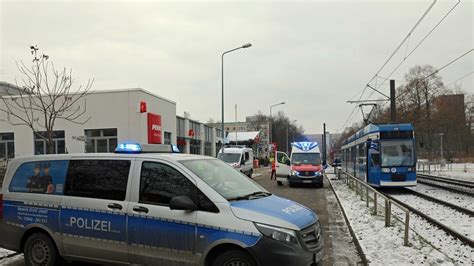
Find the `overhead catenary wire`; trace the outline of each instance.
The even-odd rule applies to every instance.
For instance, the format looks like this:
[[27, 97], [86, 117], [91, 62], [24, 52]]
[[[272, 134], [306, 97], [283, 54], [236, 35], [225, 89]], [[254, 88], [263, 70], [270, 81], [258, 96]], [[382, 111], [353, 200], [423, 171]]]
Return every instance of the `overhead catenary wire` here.
[[[438, 69], [427, 75], [423, 77], [419, 78], [419, 80], [423, 80], [428, 78], [436, 74], [445, 69], [462, 58], [474, 51], [474, 49], [470, 49], [459, 56], [453, 59], [447, 63], [442, 66]], [[469, 72], [471, 73], [466, 74], [461, 77], [450, 83], [451, 84], [460, 80], [474, 73], [474, 71]], [[406, 94], [406, 92], [398, 95], [396, 97], [397, 100]], [[385, 108], [386, 104], [382, 104], [381, 108]], [[446, 88], [447, 88], [447, 86], [443, 86]]]
[[[458, 0], [458, 2], [454, 4], [438, 22], [415, 46], [408, 54], [404, 56], [404, 57], [401, 61], [392, 71], [388, 76], [389, 77], [383, 81], [377, 88], [378, 89], [383, 85], [385, 84], [385, 80], [386, 82], [400, 67], [406, 60], [408, 58], [413, 54], [413, 52], [417, 50], [421, 45], [433, 32], [446, 18], [459, 4], [461, 0]], [[374, 93], [372, 92], [370, 96], [369, 97]]]
[[[367, 88], [367, 85], [371, 83], [375, 78], [376, 80], [378, 75], [393, 57], [400, 49], [403, 45], [410, 37], [411, 35], [431, 10], [435, 4], [436, 4], [437, 0], [433, 0], [433, 1], [423, 14], [414, 25], [410, 30], [408, 33], [387, 59], [385, 61], [381, 67], [379, 69], [366, 84], [363, 88], [359, 98], [358, 100], [359, 102], [362, 98]], [[356, 108], [354, 108], [352, 112], [349, 116], [345, 123], [341, 126], [341, 129], [345, 127], [353, 113]], [[352, 100], [360, 93], [356, 93], [353, 97], [349, 99]]]

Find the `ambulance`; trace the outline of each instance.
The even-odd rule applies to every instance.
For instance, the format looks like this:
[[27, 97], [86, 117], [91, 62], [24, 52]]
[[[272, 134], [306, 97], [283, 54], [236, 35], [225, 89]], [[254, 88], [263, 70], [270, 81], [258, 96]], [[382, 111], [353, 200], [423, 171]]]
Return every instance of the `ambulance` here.
[[291, 143], [292, 147], [290, 158], [284, 152], [277, 152], [276, 156], [277, 158], [276, 172], [278, 185], [282, 185], [284, 183], [288, 183], [291, 187], [297, 184], [309, 184], [323, 187], [323, 169], [320, 150], [317, 142], [296, 142]]

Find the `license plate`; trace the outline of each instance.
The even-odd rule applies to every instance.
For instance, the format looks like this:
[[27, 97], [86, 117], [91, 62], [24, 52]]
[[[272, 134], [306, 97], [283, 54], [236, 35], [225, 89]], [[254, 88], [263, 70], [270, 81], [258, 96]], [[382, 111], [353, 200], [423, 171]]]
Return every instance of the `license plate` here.
[[303, 180], [303, 183], [312, 183], [312, 181], [310, 180]]

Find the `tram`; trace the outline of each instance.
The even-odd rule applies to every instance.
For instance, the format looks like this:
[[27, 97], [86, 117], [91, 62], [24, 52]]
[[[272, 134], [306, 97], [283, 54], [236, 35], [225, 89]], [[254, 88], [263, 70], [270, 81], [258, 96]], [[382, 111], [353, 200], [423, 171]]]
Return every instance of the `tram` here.
[[399, 187], [416, 186], [417, 182], [416, 177], [416, 160], [415, 141], [413, 125], [409, 123], [399, 123], [397, 124], [370, 124], [356, 132], [356, 133], [343, 141], [341, 149], [342, 167], [345, 171], [375, 187]]

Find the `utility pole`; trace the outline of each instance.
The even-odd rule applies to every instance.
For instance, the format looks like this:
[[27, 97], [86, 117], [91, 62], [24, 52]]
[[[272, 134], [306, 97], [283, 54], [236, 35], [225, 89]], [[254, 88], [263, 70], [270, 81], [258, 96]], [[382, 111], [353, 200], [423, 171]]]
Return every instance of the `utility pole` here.
[[322, 147], [323, 151], [322, 158], [323, 156], [323, 162], [326, 162], [326, 125], [327, 124], [323, 123], [323, 135], [322, 139], [323, 143]]
[[395, 123], [397, 119], [396, 114], [396, 105], [395, 98], [396, 100], [395, 91], [395, 80], [390, 80], [390, 97], [391, 115], [391, 122], [394, 123]]
[[235, 140], [235, 145], [238, 145], [237, 141], [238, 143], [238, 141], [237, 137], [239, 129], [238, 126], [237, 111], [237, 104], [235, 104], [235, 119], [236, 125]]
[[444, 133], [439, 133], [440, 137], [440, 143], [441, 141], [440, 146], [440, 151], [441, 161], [444, 161], [443, 150], [443, 137]]

